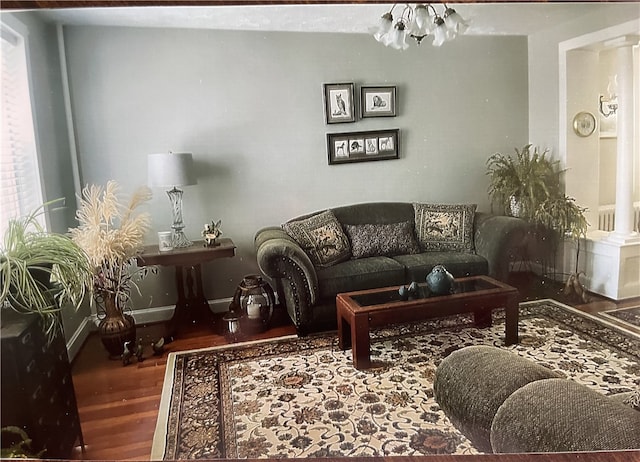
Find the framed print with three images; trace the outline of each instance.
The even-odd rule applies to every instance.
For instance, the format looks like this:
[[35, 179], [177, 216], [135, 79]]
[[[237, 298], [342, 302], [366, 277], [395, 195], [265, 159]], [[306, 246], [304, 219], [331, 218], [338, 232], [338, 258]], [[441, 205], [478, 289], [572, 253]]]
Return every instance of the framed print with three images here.
[[372, 117], [396, 117], [396, 86], [363, 86], [361, 89], [361, 114], [363, 118]]
[[325, 117], [327, 124], [355, 122], [354, 83], [333, 83], [333, 84], [323, 84], [324, 94]]
[[391, 129], [389, 130], [379, 130], [343, 133], [331, 133], [327, 134], [327, 139], [328, 161], [330, 165], [337, 164], [380, 160], [399, 159], [399, 129]]

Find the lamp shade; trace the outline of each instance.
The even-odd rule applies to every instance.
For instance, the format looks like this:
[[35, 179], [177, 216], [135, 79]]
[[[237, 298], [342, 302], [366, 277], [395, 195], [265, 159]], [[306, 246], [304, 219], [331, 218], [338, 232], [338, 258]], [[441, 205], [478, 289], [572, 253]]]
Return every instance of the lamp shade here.
[[193, 158], [191, 153], [162, 153], [158, 154], [148, 154], [148, 186], [153, 187], [161, 187], [180, 186], [195, 185], [197, 182], [193, 165]]

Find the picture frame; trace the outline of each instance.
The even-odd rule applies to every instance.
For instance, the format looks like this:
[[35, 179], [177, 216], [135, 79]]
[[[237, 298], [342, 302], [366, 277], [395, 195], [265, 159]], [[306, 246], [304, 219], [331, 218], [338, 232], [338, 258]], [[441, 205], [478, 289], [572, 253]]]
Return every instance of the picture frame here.
[[361, 114], [362, 118], [375, 117], [396, 117], [396, 86], [361, 86]]
[[341, 133], [327, 133], [327, 143], [328, 161], [329, 165], [359, 162], [398, 159], [400, 150], [400, 133], [399, 129], [390, 129], [386, 130], [377, 130]]
[[326, 124], [345, 123], [355, 122], [354, 83], [331, 83], [323, 85], [325, 116]]

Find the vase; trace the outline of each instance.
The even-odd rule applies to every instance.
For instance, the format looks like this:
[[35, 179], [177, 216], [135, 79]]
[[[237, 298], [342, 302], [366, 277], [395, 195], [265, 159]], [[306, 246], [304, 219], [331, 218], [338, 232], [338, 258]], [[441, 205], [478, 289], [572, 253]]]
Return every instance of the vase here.
[[518, 218], [524, 218], [527, 211], [523, 202], [518, 198], [514, 196], [510, 196], [509, 209], [511, 216]]
[[135, 343], [136, 335], [135, 319], [130, 315], [125, 313], [118, 307], [116, 295], [112, 293], [107, 293], [103, 297], [105, 316], [100, 322], [98, 326], [102, 342], [111, 359], [117, 359], [121, 357], [124, 351], [124, 344], [128, 342]]
[[443, 265], [436, 265], [426, 277], [426, 282], [430, 292], [434, 295], [443, 295], [450, 294], [452, 291], [454, 282], [454, 278]]

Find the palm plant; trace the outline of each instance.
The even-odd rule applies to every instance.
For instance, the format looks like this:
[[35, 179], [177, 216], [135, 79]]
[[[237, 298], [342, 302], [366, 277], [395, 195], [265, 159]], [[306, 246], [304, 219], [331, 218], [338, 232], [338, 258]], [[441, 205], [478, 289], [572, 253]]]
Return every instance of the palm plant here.
[[36, 314], [41, 317], [43, 330], [49, 342], [54, 339], [61, 326], [59, 312], [65, 305], [70, 305], [76, 310], [80, 307], [92, 273], [87, 255], [69, 236], [45, 231], [37, 217], [43, 213], [48, 203], [25, 216], [11, 219], [4, 234], [0, 250], [0, 307], [8, 307], [22, 314]]
[[[574, 273], [569, 274], [568, 279], [579, 285], [578, 261], [580, 248], [580, 239], [586, 236], [588, 225], [585, 215], [586, 209], [577, 205], [574, 199], [565, 195], [559, 178], [563, 171], [559, 169], [559, 162], [549, 158], [547, 149], [541, 153], [530, 144], [517, 151], [515, 158], [496, 153], [487, 159], [487, 173], [490, 177], [489, 194], [493, 204], [498, 204], [508, 214], [521, 217], [538, 226], [545, 242], [549, 243], [555, 260], [559, 245], [565, 238], [575, 241], [577, 248]], [[519, 206], [519, 214], [515, 209]]]
[[528, 219], [533, 219], [537, 208], [545, 201], [552, 197], [557, 197], [560, 191], [560, 185], [559, 176], [562, 172], [558, 169], [559, 161], [555, 161], [549, 158], [547, 149], [541, 154], [536, 146], [534, 149], [530, 143], [519, 150], [515, 148], [516, 154], [515, 158], [498, 153], [493, 154], [487, 161], [487, 173], [490, 177], [489, 194], [492, 202], [500, 206], [505, 213]]
[[[575, 241], [576, 249], [575, 263], [574, 270], [567, 277], [565, 288], [565, 294], [570, 295], [574, 293], [579, 296], [586, 302], [586, 293], [579, 280], [581, 274], [578, 270], [580, 249], [580, 240], [586, 236], [588, 224], [585, 214], [587, 209], [576, 204], [575, 199], [571, 197], [562, 194], [557, 197], [550, 198], [542, 204], [536, 211], [534, 218], [536, 222], [541, 224], [555, 233], [557, 238], [553, 242], [558, 243], [565, 239]], [[554, 245], [554, 256], [557, 251], [557, 245]]]

